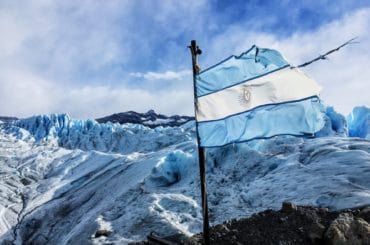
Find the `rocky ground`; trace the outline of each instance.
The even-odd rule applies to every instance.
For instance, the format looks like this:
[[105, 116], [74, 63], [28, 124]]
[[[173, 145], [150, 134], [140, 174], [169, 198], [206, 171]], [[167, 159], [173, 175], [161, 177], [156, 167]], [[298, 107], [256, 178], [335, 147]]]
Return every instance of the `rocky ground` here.
[[[269, 210], [259, 213], [245, 219], [235, 220], [231, 220], [215, 226], [210, 229], [210, 236], [211, 244], [278, 244], [282, 245], [301, 244], [331, 244], [335, 245], [344, 244], [370, 244], [370, 207], [366, 207], [337, 211], [330, 211], [325, 208], [318, 208], [302, 206], [296, 206], [290, 203], [283, 203], [281, 210], [277, 211]], [[138, 244], [202, 244], [202, 234], [198, 234], [190, 238], [169, 237], [161, 243], [150, 239], [149, 240]]]

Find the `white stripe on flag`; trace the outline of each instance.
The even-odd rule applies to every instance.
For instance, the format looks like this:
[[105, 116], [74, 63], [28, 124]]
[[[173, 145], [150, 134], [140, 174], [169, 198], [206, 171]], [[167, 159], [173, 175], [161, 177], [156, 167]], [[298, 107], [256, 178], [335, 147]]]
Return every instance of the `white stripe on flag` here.
[[321, 88], [315, 81], [296, 68], [288, 67], [255, 79], [249, 80], [243, 83], [204, 96], [198, 97], [198, 106], [196, 116], [199, 122], [204, 121], [217, 120], [255, 108], [267, 104], [274, 104], [298, 100], [314, 96], [319, 94]]

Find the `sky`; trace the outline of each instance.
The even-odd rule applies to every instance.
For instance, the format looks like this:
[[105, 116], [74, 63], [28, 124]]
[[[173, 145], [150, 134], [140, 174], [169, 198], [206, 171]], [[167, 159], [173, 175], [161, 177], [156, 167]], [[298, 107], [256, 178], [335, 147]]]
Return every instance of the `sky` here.
[[151, 109], [164, 114], [193, 115], [193, 95], [190, 51], [187, 47], [193, 38], [204, 52], [199, 58], [200, 67], [206, 68], [233, 54], [238, 55], [253, 46], [278, 49], [291, 64], [298, 65], [314, 58], [354, 37], [357, 42], [331, 55], [328, 60], [316, 62], [302, 70], [315, 79], [322, 87], [321, 97], [325, 103], [346, 115], [356, 106], [364, 105], [370, 107], [370, 1], [326, 0], [317, 1], [265, 0], [237, 0], [233, 1], [207, 0], [190, 0], [186, 1], [168, 0], [116, 0], [104, 1], [100, 0], [62, 1], [36, 0], [23, 1], [11, 0], [0, 0], [0, 115], [22, 117], [52, 113], [68, 113], [71, 117], [80, 119], [95, 118], [130, 110], [144, 112]]

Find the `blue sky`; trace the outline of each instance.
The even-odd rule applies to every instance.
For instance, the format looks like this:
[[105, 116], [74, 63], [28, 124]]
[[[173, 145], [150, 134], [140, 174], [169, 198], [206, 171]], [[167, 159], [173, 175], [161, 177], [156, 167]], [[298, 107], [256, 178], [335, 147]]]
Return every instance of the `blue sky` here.
[[199, 60], [202, 67], [207, 67], [232, 54], [239, 54], [254, 44], [264, 47], [277, 48], [292, 63], [299, 64], [341, 44], [352, 37], [358, 37], [359, 44], [352, 45], [330, 57], [328, 61], [316, 63], [304, 70], [323, 86], [322, 97], [326, 103], [332, 105], [344, 114], [349, 113], [352, 107], [358, 105], [370, 105], [370, 97], [362, 91], [370, 91], [368, 67], [370, 63], [370, 1], [292, 1], [286, 0], [256, 1], [223, 1], [211, 0], [169, 1], [165, 0], [99, 1], [53, 1], [43, 0], [21, 1], [1, 0], [0, 5], [0, 31], [2, 35], [0, 42], [0, 115], [11, 115], [21, 117], [47, 113], [67, 113], [76, 118], [93, 118], [127, 110], [147, 111], [152, 108], [165, 114], [193, 114], [192, 95], [191, 61], [187, 46], [191, 39], [196, 39], [204, 52]]

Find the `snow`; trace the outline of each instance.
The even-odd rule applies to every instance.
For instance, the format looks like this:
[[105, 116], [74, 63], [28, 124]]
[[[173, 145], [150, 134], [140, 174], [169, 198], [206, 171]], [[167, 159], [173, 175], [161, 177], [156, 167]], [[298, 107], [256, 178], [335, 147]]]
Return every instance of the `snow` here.
[[164, 119], [158, 118], [153, 121], [151, 120], [147, 120], [142, 123], [144, 123], [148, 125], [153, 125], [166, 124], [174, 120], [171, 119], [169, 118]]
[[[109, 243], [122, 244], [143, 239], [152, 231], [165, 235], [177, 233], [189, 235], [199, 232], [202, 226], [198, 164], [196, 147], [194, 139], [194, 122], [189, 122], [180, 127], [160, 127], [153, 129], [138, 125], [99, 124], [92, 120], [83, 121], [71, 119], [68, 115], [55, 115], [34, 116], [11, 123], [0, 124], [0, 243], [13, 242], [17, 244], [27, 243], [44, 244], [105, 244]], [[213, 225], [228, 219], [245, 217], [268, 208], [279, 209], [283, 200], [301, 204], [340, 209], [370, 204], [370, 140], [347, 137], [347, 124], [345, 118], [333, 109], [327, 108], [326, 127], [314, 138], [277, 137], [269, 140], [262, 140], [207, 150], [207, 178], [210, 220]], [[368, 110], [355, 111], [353, 119], [348, 121], [349, 135], [363, 138], [364, 134], [354, 135], [350, 132], [368, 132]], [[95, 238], [95, 232], [102, 229], [110, 231], [111, 235]]]
[[370, 108], [364, 107], [366, 106], [363, 106], [359, 107], [355, 107], [352, 112], [347, 118], [347, 119], [349, 123], [349, 135], [352, 137], [358, 137], [368, 139], [370, 139]]

